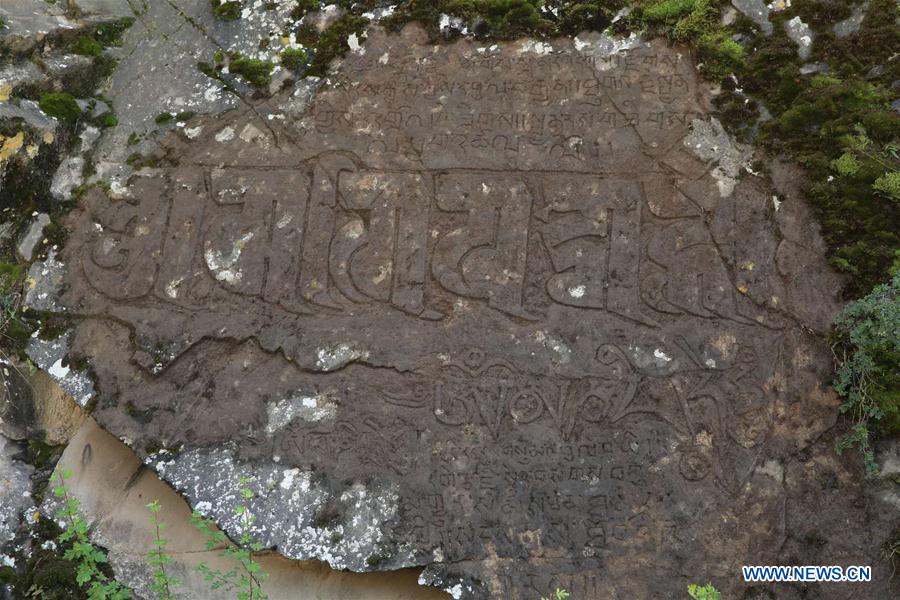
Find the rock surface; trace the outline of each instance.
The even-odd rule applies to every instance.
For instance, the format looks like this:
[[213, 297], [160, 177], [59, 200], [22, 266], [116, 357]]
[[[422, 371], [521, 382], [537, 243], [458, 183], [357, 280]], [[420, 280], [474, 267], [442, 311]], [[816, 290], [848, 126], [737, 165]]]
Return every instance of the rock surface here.
[[[428, 566], [422, 580], [461, 597], [535, 599], [559, 585], [579, 598], [682, 596], [687, 582], [721, 576], [727, 598], [744, 593], [735, 576], [741, 564], [834, 564], [821, 559], [859, 562], [889, 532], [879, 509], [852, 504], [861, 483], [822, 440], [837, 420], [837, 398], [823, 386], [831, 356], [822, 336], [837, 308], [838, 281], [826, 266], [817, 232], [782, 167], [772, 168], [778, 190], [750, 170], [751, 150], [733, 143], [709, 115], [711, 97], [683, 50], [596, 35], [556, 41], [430, 47], [415, 26], [396, 37], [374, 30], [317, 89], [241, 103], [223, 117], [197, 117], [164, 139], [165, 160], [136, 174], [116, 198], [91, 189], [69, 219], [70, 236], [51, 272], [65, 281], [57, 309], [81, 317], [70, 343], [96, 376], [96, 421], [128, 444], [197, 508], [224, 518], [232, 478], [254, 476], [254, 537], [292, 558], [317, 558], [356, 571]], [[820, 589], [822, 598], [889, 597], [887, 572], [870, 585]], [[798, 541], [812, 531], [833, 543], [824, 551]], [[222, 518], [226, 532], [239, 534], [239, 524]]]

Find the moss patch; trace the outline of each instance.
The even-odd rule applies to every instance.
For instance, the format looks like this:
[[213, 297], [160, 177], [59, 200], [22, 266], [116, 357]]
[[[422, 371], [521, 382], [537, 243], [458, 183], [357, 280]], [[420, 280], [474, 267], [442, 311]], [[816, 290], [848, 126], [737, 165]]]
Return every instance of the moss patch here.
[[263, 60], [243, 57], [243, 55], [232, 59], [229, 63], [229, 71], [234, 74], [242, 77], [249, 83], [255, 87], [260, 88], [267, 88], [271, 80], [271, 73], [274, 66], [272, 62]]
[[81, 110], [73, 96], [67, 93], [61, 92], [50, 92], [42, 95], [39, 102], [39, 106], [43, 112], [62, 121], [75, 122], [81, 114]]
[[280, 63], [286, 68], [293, 71], [299, 71], [305, 66], [308, 59], [308, 55], [303, 49], [297, 48], [289, 48], [280, 53]]
[[96, 57], [102, 53], [103, 49], [102, 44], [90, 36], [82, 35], [78, 39], [72, 48], [73, 52], [80, 55]]
[[240, 18], [241, 14], [241, 2], [236, 0], [211, 0], [210, 4], [214, 15], [225, 20], [236, 20]]

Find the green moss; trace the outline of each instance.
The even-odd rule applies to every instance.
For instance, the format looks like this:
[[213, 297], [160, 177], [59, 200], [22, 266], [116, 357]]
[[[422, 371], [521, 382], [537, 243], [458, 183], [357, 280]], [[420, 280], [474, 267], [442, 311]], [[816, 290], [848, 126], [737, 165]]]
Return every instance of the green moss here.
[[21, 263], [0, 263], [0, 294], [6, 294], [12, 291], [17, 285], [24, 271], [25, 265]]
[[721, 80], [729, 75], [740, 71], [744, 63], [745, 52], [743, 47], [732, 39], [727, 32], [719, 31], [712, 33], [702, 34], [697, 41], [697, 48], [698, 58], [704, 72], [710, 79]]
[[300, 48], [287, 48], [280, 55], [280, 63], [286, 68], [293, 71], [300, 71], [305, 65], [308, 58], [306, 51]]
[[195, 114], [193, 111], [180, 111], [175, 116], [176, 121], [187, 121], [191, 119]]
[[643, 8], [642, 13], [643, 18], [648, 22], [653, 23], [674, 23], [680, 18], [692, 12], [701, 0], [662, 0]]
[[169, 122], [173, 120], [174, 116], [171, 112], [162, 112], [155, 117], [155, 122], [158, 124], [164, 124]]
[[39, 102], [39, 106], [43, 112], [62, 121], [73, 122], [77, 120], [81, 114], [81, 110], [78, 105], [74, 97], [67, 93], [61, 92], [49, 92], [42, 95]]
[[210, 0], [213, 14], [222, 19], [227, 20], [236, 20], [240, 18], [241, 14], [241, 2], [237, 0]]
[[95, 57], [100, 55], [103, 50], [102, 44], [90, 36], [83, 35], [79, 37], [73, 46], [72, 51], [76, 54]]
[[104, 115], [99, 119], [99, 124], [104, 127], [115, 127], [118, 123], [118, 119], [114, 114], [108, 113]]
[[271, 80], [271, 72], [275, 65], [270, 61], [243, 57], [239, 57], [232, 60], [229, 64], [229, 71], [234, 74], [242, 77], [249, 83], [255, 87], [260, 88], [267, 88]]

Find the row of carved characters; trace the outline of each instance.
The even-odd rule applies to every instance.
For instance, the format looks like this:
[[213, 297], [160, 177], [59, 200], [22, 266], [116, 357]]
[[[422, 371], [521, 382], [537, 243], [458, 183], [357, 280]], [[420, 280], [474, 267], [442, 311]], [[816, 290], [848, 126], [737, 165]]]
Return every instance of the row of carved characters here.
[[[668, 52], [658, 53], [641, 50], [617, 53], [593, 53], [559, 52], [543, 55], [525, 53], [471, 52], [460, 55], [449, 53], [440, 60], [430, 60], [411, 54], [390, 53], [387, 62], [383, 58], [384, 54], [374, 50], [363, 55], [356, 55], [346, 65], [346, 69], [333, 80], [340, 82], [344, 73], [354, 74], [359, 73], [370, 74], [376, 71], [381, 79], [425, 79], [431, 75], [439, 75], [449, 72], [471, 73], [476, 72], [487, 78], [495, 78], [498, 73], [507, 77], [539, 77], [572, 69], [582, 69], [590, 73], [598, 73], [622, 71], [630, 72], [641, 71], [664, 77], [675, 75], [687, 66], [681, 53]], [[348, 83], [366, 79], [353, 75], [344, 75]]]
[[[441, 319], [443, 314], [426, 304], [426, 283], [459, 297], [484, 300], [493, 309], [524, 319], [540, 319], [524, 305], [526, 276], [544, 277], [544, 291], [554, 302], [571, 307], [604, 310], [649, 326], [658, 325], [654, 312], [753, 321], [740, 313], [735, 290], [717, 246], [700, 217], [689, 213], [642, 241], [643, 182], [586, 174], [458, 171], [389, 172], [364, 169], [350, 154], [330, 153], [297, 169], [219, 169], [205, 175], [189, 168], [174, 172], [170, 199], [144, 195], [137, 204], [120, 200], [95, 207], [96, 230], [84, 249], [82, 262], [88, 281], [102, 294], [120, 301], [150, 296], [201, 311], [214, 289], [259, 298], [298, 315], [353, 310], [380, 302], [424, 319]], [[550, 261], [552, 273], [528, 273], [532, 240]], [[654, 186], [672, 190], [670, 185], [657, 182]]]
[[487, 430], [493, 439], [498, 439], [502, 433], [542, 420], [552, 423], [564, 440], [584, 439], [584, 432], [596, 426], [613, 427], [629, 417], [649, 418], [663, 421], [692, 436], [702, 432], [709, 433], [717, 445], [726, 441], [744, 448], [752, 448], [762, 442], [770, 415], [769, 397], [756, 381], [760, 375], [757, 371], [764, 369], [751, 345], [741, 348], [732, 364], [712, 367], [715, 362], [708, 359], [702, 362], [697, 352], [681, 340], [685, 367], [669, 375], [646, 376], [633, 366], [625, 351], [609, 343], [597, 347], [590, 376], [577, 379], [526, 374], [507, 361], [488, 357], [482, 350], [471, 349], [459, 360], [451, 360], [436, 373], [423, 373], [412, 380], [404, 379], [391, 388], [377, 388], [373, 390], [387, 403], [406, 408], [431, 410], [437, 423], [449, 426], [479, 425]]
[[[407, 135], [425, 127], [427, 133], [422, 148], [435, 145], [445, 138], [450, 140], [467, 135], [467, 130], [481, 135], [470, 135], [473, 141], [467, 146], [476, 149], [501, 149], [518, 152], [522, 146], [546, 144], [558, 135], [583, 136], [588, 132], [642, 126], [651, 130], [686, 129], [701, 113], [694, 111], [653, 111], [619, 110], [610, 104], [605, 110], [597, 110], [607, 102], [599, 99], [592, 110], [586, 108], [570, 112], [530, 112], [506, 111], [484, 112], [464, 103], [458, 110], [443, 110], [439, 112], [417, 109], [411, 106], [393, 105], [382, 110], [373, 110], [362, 113], [319, 104], [312, 114], [312, 123], [318, 133], [325, 134], [359, 129], [400, 130]], [[431, 133], [438, 127], [452, 127], [452, 133]], [[518, 134], [512, 137], [504, 134]], [[491, 135], [492, 131], [501, 135]]]
[[687, 97], [689, 89], [689, 82], [680, 75], [668, 75], [625, 73], [596, 73], [586, 77], [568, 77], [563, 79], [543, 76], [526, 79], [510, 79], [496, 78], [489, 80], [470, 77], [463, 79], [452, 80], [439, 73], [433, 77], [417, 78], [406, 77], [386, 78], [379, 81], [352, 82], [348, 80], [338, 81], [330, 89], [348, 104], [358, 98], [370, 99], [379, 98], [394, 102], [398, 101], [437, 100], [443, 97], [479, 102], [491, 99], [506, 103], [513, 97], [524, 98], [533, 104], [546, 105], [566, 99], [578, 104], [598, 105], [607, 94], [629, 91], [654, 97], [667, 105]]
[[[533, 545], [526, 539], [514, 536], [506, 540], [504, 554], [521, 552], [523, 541], [530, 556], [540, 556], [544, 546], [581, 551], [588, 546], [599, 553], [633, 537], [640, 532], [648, 533], [656, 525], [655, 543], [671, 543], [678, 532], [673, 521], [683, 513], [691, 511], [693, 502], [676, 503], [672, 496], [673, 484], [657, 477], [652, 484], [635, 485], [627, 482], [589, 483], [589, 479], [570, 485], [528, 487], [501, 484], [499, 480], [479, 487], [464, 488], [454, 485], [436, 484], [433, 489], [418, 490], [401, 500], [402, 522], [419, 547], [440, 543], [445, 551], [455, 555], [456, 551], [481, 552], [481, 542], [490, 541], [492, 532], [497, 540], [504, 530], [513, 532], [527, 529], [525, 521], [546, 523], [547, 544]], [[627, 465], [629, 470], [641, 469], [641, 465]], [[485, 532], [487, 539], [481, 539], [479, 532]], [[493, 515], [486, 519], [481, 515]]]

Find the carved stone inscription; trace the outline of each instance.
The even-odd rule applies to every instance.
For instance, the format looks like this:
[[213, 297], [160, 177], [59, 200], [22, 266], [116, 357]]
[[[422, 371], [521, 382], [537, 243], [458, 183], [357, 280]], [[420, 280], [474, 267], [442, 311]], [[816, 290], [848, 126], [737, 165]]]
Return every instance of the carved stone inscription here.
[[776, 415], [805, 395], [811, 356], [817, 355], [790, 303], [789, 282], [774, 267], [781, 238], [774, 235], [768, 188], [750, 179], [731, 190], [684, 144], [693, 120], [709, 112], [689, 60], [675, 49], [591, 37], [588, 41], [433, 47], [415, 41], [415, 29], [399, 38], [372, 31], [364, 53], [351, 54], [302, 111], [287, 93], [243, 112], [200, 122], [201, 136], [167, 139], [167, 166], [134, 176], [127, 198], [89, 194], [64, 253], [71, 274], [65, 302], [77, 314], [93, 317], [79, 331], [79, 348], [93, 360], [104, 398], [95, 414], [102, 424], [137, 447], [208, 447], [233, 443], [244, 460], [273, 460], [286, 468], [310, 469], [336, 486], [376, 481], [397, 486], [397, 507], [379, 557], [367, 557], [374, 569], [430, 564], [433, 577], [466, 581], [475, 597], [537, 598], [560, 584], [579, 598], [662, 597], [677, 588], [632, 577], [650, 564], [661, 573], [690, 573], [698, 535], [734, 539], [747, 563], [750, 540], [765, 540], [755, 558], [773, 546], [778, 525], [760, 508], [781, 498], [758, 470], [787, 450], [771, 442]]

